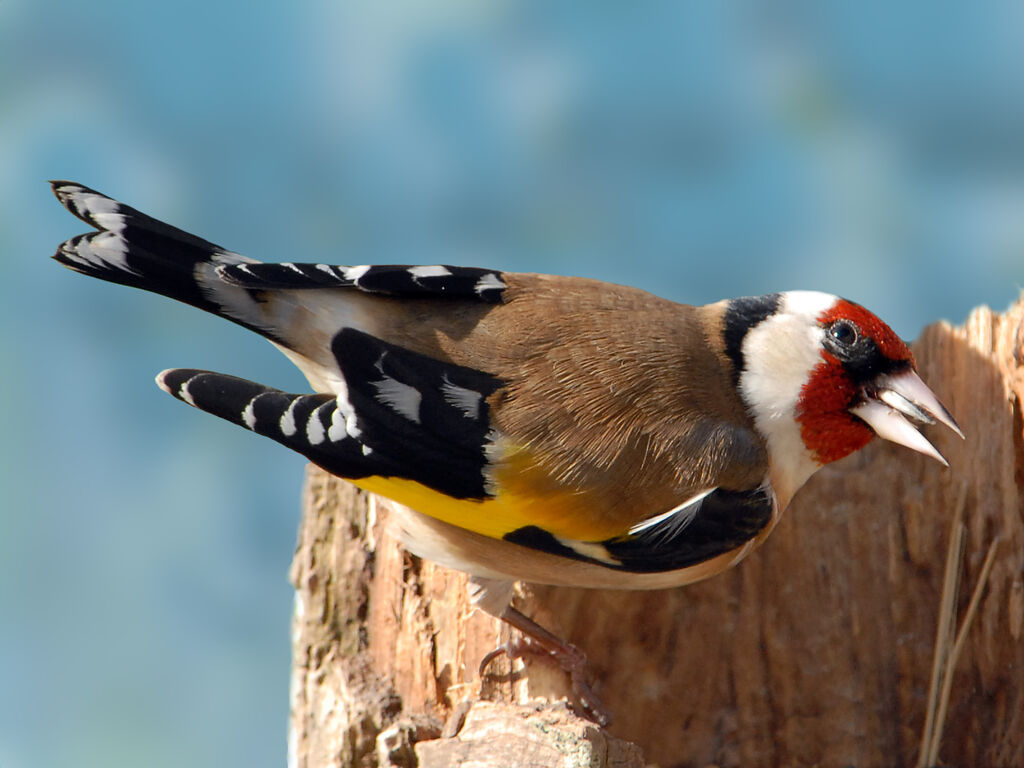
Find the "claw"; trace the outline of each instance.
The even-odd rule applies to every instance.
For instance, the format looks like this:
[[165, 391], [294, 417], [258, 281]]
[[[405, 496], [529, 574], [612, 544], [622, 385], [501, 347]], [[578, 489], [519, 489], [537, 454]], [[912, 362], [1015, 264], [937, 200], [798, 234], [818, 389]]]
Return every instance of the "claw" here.
[[522, 634], [522, 639], [517, 642], [509, 641], [485, 655], [479, 667], [479, 674], [483, 676], [486, 668], [499, 656], [505, 655], [510, 659], [521, 658], [527, 654], [555, 660], [569, 676], [574, 699], [570, 704], [577, 713], [604, 728], [612, 723], [612, 715], [603, 705], [588, 683], [589, 671], [586, 656], [577, 646], [565, 642], [514, 608], [508, 607], [499, 617]]

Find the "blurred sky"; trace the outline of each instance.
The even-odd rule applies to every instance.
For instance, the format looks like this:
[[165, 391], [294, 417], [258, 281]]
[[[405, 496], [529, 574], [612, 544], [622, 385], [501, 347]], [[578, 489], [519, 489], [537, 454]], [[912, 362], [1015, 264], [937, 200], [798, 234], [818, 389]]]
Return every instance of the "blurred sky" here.
[[209, 367], [288, 389], [305, 383], [270, 346], [236, 327], [161, 298], [79, 277], [47, 259], [61, 241], [84, 229], [51, 198], [46, 179], [75, 179], [234, 250], [268, 261], [452, 263], [582, 275], [636, 285], [691, 304], [794, 287], [837, 292], [873, 308], [907, 338], [938, 317], [958, 322], [978, 303], [1003, 308], [1016, 297], [1024, 271], [1024, 4], [1001, 2], [748, 2], [645, 3], [435, 0], [431, 2], [2, 0], [0, 4], [0, 472], [0, 766], [279, 766], [285, 759], [291, 593], [286, 577], [295, 535], [303, 461], [296, 454], [175, 402], [156, 388], [151, 377], [167, 366]]

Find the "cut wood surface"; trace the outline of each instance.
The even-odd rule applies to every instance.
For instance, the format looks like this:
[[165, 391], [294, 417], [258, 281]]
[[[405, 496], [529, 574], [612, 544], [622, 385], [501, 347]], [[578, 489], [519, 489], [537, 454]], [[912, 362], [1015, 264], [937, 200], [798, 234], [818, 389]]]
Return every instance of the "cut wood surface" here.
[[[1024, 766], [1024, 433], [1024, 302], [1000, 316], [981, 307], [959, 329], [940, 322], [927, 328], [913, 347], [922, 377], [954, 414], [968, 437], [963, 441], [938, 428], [927, 432], [952, 467], [876, 440], [863, 451], [820, 471], [800, 492], [764, 546], [733, 570], [697, 585], [656, 592], [594, 591], [526, 585], [516, 603], [523, 611], [588, 653], [597, 692], [616, 719], [605, 731], [574, 716], [556, 701], [567, 693], [564, 674], [538, 660], [514, 676], [504, 658], [481, 680], [476, 671], [482, 657], [509, 637], [509, 629], [469, 607], [464, 576], [408, 555], [387, 532], [389, 502], [366, 495], [311, 466], [292, 575], [296, 591], [290, 764], [307, 768], [327, 766], [568, 765], [609, 766], [916, 766], [921, 745], [951, 525], [959, 504], [966, 531], [962, 575], [953, 603], [963, 615], [992, 540], [998, 540], [992, 568], [953, 676], [938, 757], [943, 766]], [[521, 762], [486, 762], [479, 746], [492, 744], [522, 755]]]

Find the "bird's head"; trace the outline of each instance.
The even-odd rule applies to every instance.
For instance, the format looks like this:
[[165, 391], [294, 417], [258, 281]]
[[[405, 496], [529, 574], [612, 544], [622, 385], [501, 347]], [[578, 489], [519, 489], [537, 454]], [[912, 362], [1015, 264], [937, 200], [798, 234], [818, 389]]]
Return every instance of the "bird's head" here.
[[859, 305], [832, 295], [807, 291], [792, 291], [730, 302], [726, 316], [727, 347], [731, 339], [733, 360], [740, 362], [738, 381], [741, 394], [768, 445], [773, 483], [783, 505], [820, 466], [847, 456], [867, 444], [876, 435], [947, 463], [917, 427], [940, 422], [963, 437], [957, 423], [917, 374], [913, 355], [905, 343], [878, 317]]

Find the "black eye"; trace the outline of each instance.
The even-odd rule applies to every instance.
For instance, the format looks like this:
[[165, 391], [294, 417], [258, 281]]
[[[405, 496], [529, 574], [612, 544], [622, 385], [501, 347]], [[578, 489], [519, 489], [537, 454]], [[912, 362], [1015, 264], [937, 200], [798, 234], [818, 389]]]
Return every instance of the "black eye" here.
[[847, 347], [852, 346], [857, 342], [859, 335], [857, 327], [851, 322], [844, 320], [838, 320], [827, 327], [826, 331], [829, 337], [841, 346]]

